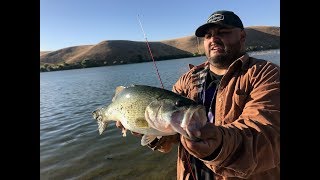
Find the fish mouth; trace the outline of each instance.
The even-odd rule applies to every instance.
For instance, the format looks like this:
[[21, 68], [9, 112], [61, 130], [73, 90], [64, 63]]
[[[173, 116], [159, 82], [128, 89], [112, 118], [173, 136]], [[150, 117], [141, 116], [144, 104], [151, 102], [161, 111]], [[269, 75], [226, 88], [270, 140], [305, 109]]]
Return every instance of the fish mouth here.
[[204, 126], [207, 120], [205, 109], [204, 105], [195, 105], [197, 104], [182, 106], [178, 106], [170, 100], [163, 100], [161, 101], [154, 101], [149, 104], [146, 108], [145, 113], [145, 118], [149, 125], [149, 126], [162, 132], [171, 133], [179, 133], [189, 139], [193, 140], [197, 139], [193, 132], [197, 131]]
[[190, 109], [190, 112], [189, 117], [186, 118], [186, 124], [187, 122], [186, 131], [187, 133], [190, 138], [190, 139], [195, 140], [199, 140], [199, 138], [194, 135], [194, 132], [199, 131], [207, 122], [207, 116], [206, 111], [204, 106], [200, 105], [199, 105], [194, 108]]
[[[187, 109], [186, 109], [184, 113], [177, 111], [172, 114], [172, 118], [174, 122], [172, 124], [178, 132], [187, 138], [192, 140], [195, 141], [199, 140], [199, 138], [195, 136], [193, 132], [198, 131], [206, 124], [207, 120], [206, 112], [204, 106], [200, 105], [195, 105], [197, 106], [192, 106]], [[181, 127], [177, 127], [178, 123]], [[179, 120], [180, 121], [180, 125], [179, 122]]]

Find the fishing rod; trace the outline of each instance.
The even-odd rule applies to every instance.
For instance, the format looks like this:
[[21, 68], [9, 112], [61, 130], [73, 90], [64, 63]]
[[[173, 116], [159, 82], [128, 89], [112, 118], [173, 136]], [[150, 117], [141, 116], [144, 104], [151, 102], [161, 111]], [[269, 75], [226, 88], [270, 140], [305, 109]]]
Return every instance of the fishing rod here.
[[[154, 64], [155, 68], [157, 72], [158, 76], [159, 79], [163, 89], [164, 89], [164, 88], [160, 75], [158, 71], [158, 69], [154, 60], [153, 55], [151, 51], [151, 49], [148, 42], [146, 35], [143, 29], [142, 24], [139, 17], [139, 13], [137, 16], [137, 18], [138, 20], [146, 41], [146, 43], [148, 47], [149, 52]], [[194, 180], [196, 179], [194, 173], [193, 173], [190, 161], [190, 154], [188, 153], [187, 152], [185, 148], [182, 149], [184, 149], [184, 153], [185, 157], [187, 160], [187, 164], [190, 172]], [[198, 50], [199, 52], [199, 47]], [[186, 155], [188, 154], [189, 156]]]
[[151, 49], [148, 42], [146, 35], [142, 26], [142, 24], [140, 20], [139, 15], [137, 15], [137, 18], [139, 22], [141, 28], [146, 42], [149, 52], [154, 64], [156, 71], [162, 87], [164, 90], [164, 86], [161, 79], [159, 72], [152, 54]]

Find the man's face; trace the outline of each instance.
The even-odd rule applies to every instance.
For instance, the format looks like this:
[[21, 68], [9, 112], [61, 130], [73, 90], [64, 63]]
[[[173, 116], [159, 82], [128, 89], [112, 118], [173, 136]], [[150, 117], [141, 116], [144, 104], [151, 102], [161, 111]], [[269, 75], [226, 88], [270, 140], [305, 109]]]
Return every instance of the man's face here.
[[210, 63], [211, 64], [217, 67], [225, 68], [227, 67], [238, 58], [242, 55], [242, 50], [244, 47], [245, 37], [245, 33], [243, 29], [237, 28], [216, 27], [212, 27], [207, 30], [207, 32], [204, 37], [204, 45], [205, 53]]

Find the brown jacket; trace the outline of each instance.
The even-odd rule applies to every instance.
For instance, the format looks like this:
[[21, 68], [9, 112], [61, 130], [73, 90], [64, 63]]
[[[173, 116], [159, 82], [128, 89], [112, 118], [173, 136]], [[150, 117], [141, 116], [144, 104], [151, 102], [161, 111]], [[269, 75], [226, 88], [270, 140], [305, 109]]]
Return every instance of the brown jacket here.
[[[219, 133], [223, 134], [222, 148], [218, 156], [211, 161], [202, 160], [206, 166], [212, 170], [215, 174], [215, 179], [242, 179], [273, 180], [280, 179], [280, 67], [270, 62], [253, 58], [245, 54], [231, 65], [226, 73], [221, 80], [217, 94], [216, 102], [215, 121], [215, 125], [219, 127]], [[173, 91], [180, 94], [197, 101], [198, 97], [199, 87], [203, 74], [197, 72], [202, 69], [209, 69], [208, 61], [198, 66], [195, 66], [186, 73], [182, 75], [173, 87]], [[180, 142], [178, 148], [177, 171], [177, 180], [192, 179], [186, 157], [189, 155]], [[158, 150], [165, 152], [171, 146], [165, 146], [165, 143], [172, 144], [165, 142]]]

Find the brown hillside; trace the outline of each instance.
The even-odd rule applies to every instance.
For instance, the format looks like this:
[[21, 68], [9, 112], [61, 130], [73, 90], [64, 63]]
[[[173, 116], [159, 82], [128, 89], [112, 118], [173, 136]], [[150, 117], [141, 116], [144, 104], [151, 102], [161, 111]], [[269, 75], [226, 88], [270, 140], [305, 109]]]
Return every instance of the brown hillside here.
[[41, 52], [40, 55], [40, 63], [47, 63], [54, 64], [58, 63], [67, 62], [73, 59], [77, 59], [77, 57], [81, 56], [81, 55], [86, 53], [93, 45], [83, 45], [81, 46], [77, 46], [65, 48], [47, 53], [41, 55]]
[[40, 51], [40, 56], [51, 52], [52, 51]]
[[[142, 41], [142, 42], [121, 40], [112, 40], [108, 41], [103, 41], [95, 45], [88, 45], [69, 47], [55, 51], [49, 52], [40, 52], [40, 64], [46, 63], [57, 64], [65, 62], [71, 64], [77, 62], [81, 62], [84, 60], [88, 60], [103, 61], [107, 64], [113, 64], [121, 61], [126, 63], [130, 63], [146, 61], [150, 61], [151, 59], [146, 43]], [[149, 42], [154, 58], [171, 57], [182, 55], [191, 55], [195, 53], [203, 53], [203, 38], [198, 38], [193, 35], [190, 36], [174, 39], [155, 42]], [[247, 39], [246, 43], [247, 47], [250, 46], [266, 48], [280, 47], [280, 27], [266, 26], [252, 26], [244, 28], [247, 34]]]
[[249, 46], [261, 46], [265, 47], [276, 46], [280, 47], [280, 27], [264, 26], [253, 26], [245, 29], [247, 34], [246, 45]]
[[[246, 44], [247, 47], [254, 46], [262, 46], [266, 48], [273, 46], [279, 47], [280, 43], [280, 27], [268, 26], [252, 26], [245, 28], [245, 30], [247, 35]], [[197, 38], [195, 35], [191, 36], [180, 38], [169, 40], [161, 41], [162, 43], [170, 45], [182, 50], [194, 53], [198, 52], [199, 54], [204, 53], [203, 42], [203, 38]]]
[[[65, 62], [72, 63], [79, 62], [85, 59], [95, 60], [100, 61], [105, 61], [109, 64], [111, 64], [115, 61], [124, 61], [129, 63], [132, 61], [147, 59], [151, 59], [145, 42], [140, 42], [121, 40], [113, 40], [109, 41], [104, 41], [92, 47], [87, 51], [76, 57], [70, 58]], [[151, 50], [152, 48], [152, 53], [155, 59], [160, 56], [164, 56], [174, 54], [187, 54], [188, 52], [183, 51], [173, 47], [157, 42], [149, 43]]]
[[177, 48], [182, 50], [187, 51], [191, 53], [200, 53], [204, 51], [203, 48], [202, 43], [203, 45], [203, 38], [197, 38], [197, 37], [193, 35], [194, 36], [189, 36], [181, 38], [174, 39], [161, 41], [163, 43]]

